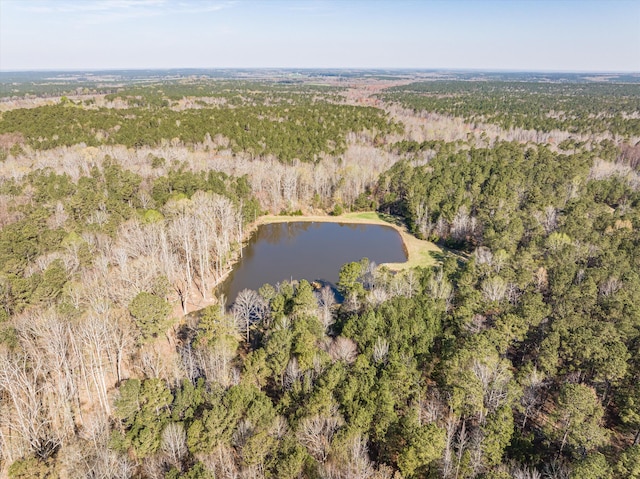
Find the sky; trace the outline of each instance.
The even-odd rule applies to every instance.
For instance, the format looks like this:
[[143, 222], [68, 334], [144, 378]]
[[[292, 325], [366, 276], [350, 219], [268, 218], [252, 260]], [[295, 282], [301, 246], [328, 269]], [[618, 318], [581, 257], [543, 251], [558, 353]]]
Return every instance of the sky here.
[[73, 70], [185, 68], [415, 68], [546, 71], [640, 72], [640, 0], [493, 0], [85, 0], [0, 0], [0, 71], [39, 70]]

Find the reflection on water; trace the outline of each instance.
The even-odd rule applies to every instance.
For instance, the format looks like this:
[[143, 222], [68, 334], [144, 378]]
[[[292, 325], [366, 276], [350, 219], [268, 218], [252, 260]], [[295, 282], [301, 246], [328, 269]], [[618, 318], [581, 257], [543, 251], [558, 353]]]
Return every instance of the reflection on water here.
[[402, 262], [407, 259], [400, 235], [393, 228], [377, 225], [308, 222], [288, 222], [260, 226], [243, 251], [243, 257], [225, 282], [219, 289], [219, 293], [224, 294], [229, 302], [233, 301], [240, 290], [247, 288], [256, 290], [265, 283], [275, 284], [284, 280], [316, 280], [335, 284], [338, 279], [339, 269], [343, 264], [366, 257], [378, 264], [390, 262]]

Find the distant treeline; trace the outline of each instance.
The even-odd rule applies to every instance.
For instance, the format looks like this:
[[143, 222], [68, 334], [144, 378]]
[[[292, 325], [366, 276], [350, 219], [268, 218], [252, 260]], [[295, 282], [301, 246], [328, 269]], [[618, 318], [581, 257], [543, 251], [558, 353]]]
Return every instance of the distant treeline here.
[[431, 81], [390, 88], [382, 96], [386, 101], [397, 102], [416, 111], [428, 111], [460, 117], [476, 122], [495, 123], [506, 129], [519, 128], [543, 131], [559, 130], [577, 133], [601, 133], [609, 131], [622, 136], [635, 137], [640, 136], [640, 85], [616, 83], [558, 83], [478, 81], [471, 82], [449, 81]]

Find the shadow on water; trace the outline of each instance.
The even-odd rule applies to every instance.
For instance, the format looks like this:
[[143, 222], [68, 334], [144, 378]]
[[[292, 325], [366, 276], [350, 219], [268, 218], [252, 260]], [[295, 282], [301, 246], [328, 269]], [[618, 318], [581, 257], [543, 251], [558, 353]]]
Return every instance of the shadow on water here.
[[333, 293], [336, 303], [342, 303], [345, 299], [338, 289], [336, 284], [330, 282], [325, 280], [317, 279], [310, 282], [315, 292], [319, 292], [325, 287], [329, 287]]

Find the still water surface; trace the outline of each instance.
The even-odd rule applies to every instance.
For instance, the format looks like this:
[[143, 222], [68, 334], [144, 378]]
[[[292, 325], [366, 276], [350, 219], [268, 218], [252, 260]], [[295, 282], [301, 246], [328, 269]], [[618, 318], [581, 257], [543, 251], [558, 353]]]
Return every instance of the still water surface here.
[[229, 303], [234, 300], [238, 292], [246, 288], [256, 290], [266, 283], [275, 284], [284, 280], [317, 280], [336, 284], [340, 269], [343, 264], [354, 261], [358, 261], [364, 257], [378, 264], [392, 262], [404, 262], [407, 258], [401, 237], [397, 231], [390, 227], [378, 225], [308, 222], [291, 222], [261, 225], [243, 250], [243, 258], [237, 263], [229, 277], [220, 287], [219, 292], [225, 295]]

